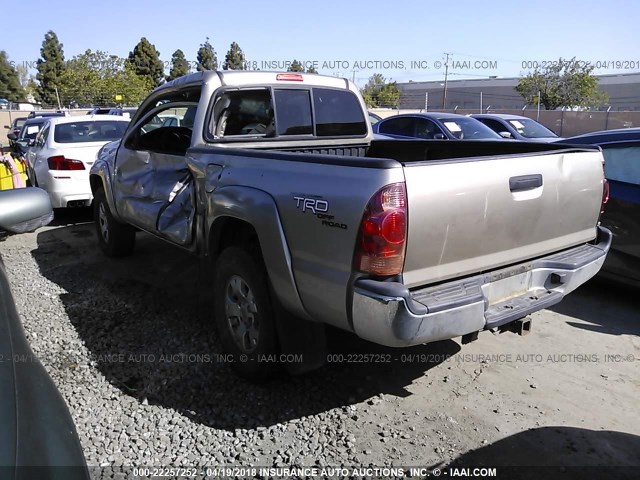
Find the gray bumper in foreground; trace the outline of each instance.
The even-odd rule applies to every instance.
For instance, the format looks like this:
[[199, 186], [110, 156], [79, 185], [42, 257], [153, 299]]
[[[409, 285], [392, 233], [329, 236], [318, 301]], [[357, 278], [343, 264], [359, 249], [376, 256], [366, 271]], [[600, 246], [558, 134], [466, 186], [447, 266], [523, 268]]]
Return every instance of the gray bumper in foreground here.
[[352, 316], [355, 333], [362, 338], [387, 346], [408, 346], [452, 338], [481, 330], [500, 326], [557, 303], [566, 295], [594, 276], [601, 268], [611, 244], [612, 234], [608, 229], [598, 227], [598, 244], [586, 244], [528, 262], [503, 269], [410, 292], [405, 286], [399, 283], [360, 279], [355, 282], [352, 309]]

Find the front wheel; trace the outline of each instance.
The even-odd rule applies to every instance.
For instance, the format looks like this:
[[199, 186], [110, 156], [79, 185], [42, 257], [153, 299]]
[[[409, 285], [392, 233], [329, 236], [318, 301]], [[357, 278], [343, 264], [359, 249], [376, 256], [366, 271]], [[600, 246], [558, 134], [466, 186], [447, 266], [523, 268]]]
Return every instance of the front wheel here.
[[135, 229], [129, 225], [118, 222], [111, 214], [104, 190], [103, 188], [99, 188], [95, 193], [93, 203], [93, 210], [97, 236], [100, 247], [107, 256], [114, 257], [122, 257], [131, 254], [135, 245]]
[[232, 356], [232, 367], [238, 375], [251, 380], [268, 379], [278, 368], [277, 356], [278, 352], [277, 337], [274, 324], [274, 315], [267, 274], [261, 259], [251, 255], [244, 248], [230, 247], [223, 251], [217, 259], [214, 286], [214, 318], [220, 338], [223, 350]]

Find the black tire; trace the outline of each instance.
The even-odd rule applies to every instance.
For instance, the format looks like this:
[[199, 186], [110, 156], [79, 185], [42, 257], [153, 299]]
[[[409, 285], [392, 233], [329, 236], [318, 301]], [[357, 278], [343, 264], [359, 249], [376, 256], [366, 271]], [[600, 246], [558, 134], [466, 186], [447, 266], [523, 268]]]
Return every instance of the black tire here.
[[224, 353], [232, 357], [232, 367], [239, 376], [254, 381], [269, 379], [280, 367], [277, 357], [279, 352], [277, 337], [274, 321], [274, 312], [268, 278], [262, 259], [238, 247], [229, 247], [222, 252], [216, 261], [214, 283], [214, 318]]
[[100, 247], [105, 254], [110, 257], [123, 257], [131, 254], [135, 245], [135, 234], [136, 230], [131, 226], [118, 222], [111, 214], [104, 190], [103, 188], [99, 188], [95, 193], [93, 201], [93, 211], [97, 237]]
[[35, 187], [39, 187], [36, 177], [35, 173], [28, 165], [27, 170], [28, 174], [27, 175], [28, 186]]

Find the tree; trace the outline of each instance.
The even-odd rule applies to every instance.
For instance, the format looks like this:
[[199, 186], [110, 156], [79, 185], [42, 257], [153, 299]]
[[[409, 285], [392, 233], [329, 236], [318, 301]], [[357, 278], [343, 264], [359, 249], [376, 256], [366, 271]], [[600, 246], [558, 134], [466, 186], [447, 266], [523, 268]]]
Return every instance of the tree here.
[[381, 74], [377, 73], [370, 77], [368, 82], [361, 91], [366, 105], [371, 108], [380, 107], [397, 108], [399, 103], [400, 92], [397, 86], [396, 82], [388, 82]]
[[0, 98], [5, 98], [12, 102], [16, 102], [23, 101], [25, 97], [25, 93], [24, 89], [20, 83], [18, 73], [9, 61], [5, 51], [0, 51]]
[[223, 66], [223, 70], [246, 70], [246, 61], [245, 56], [242, 50], [236, 42], [233, 42], [230, 47], [230, 48], [225, 57], [225, 62]]
[[28, 67], [24, 63], [20, 63], [15, 66], [16, 71], [19, 79], [20, 84], [24, 91], [25, 98], [27, 102], [36, 102], [35, 97], [37, 93], [37, 84], [35, 80], [35, 76], [30, 74]]
[[36, 103], [36, 98], [38, 85], [35, 80], [35, 76], [31, 75], [25, 87], [24, 85], [25, 94], [27, 102]]
[[200, 45], [197, 54], [197, 71], [213, 70], [217, 70], [218, 64], [216, 53], [213, 47], [209, 41], [209, 37], [206, 37], [205, 43]]
[[24, 63], [20, 63], [16, 65], [15, 66], [15, 70], [18, 76], [19, 82], [22, 87], [26, 86], [30, 79], [29, 70], [25, 64]]
[[45, 35], [40, 52], [41, 57], [37, 62], [37, 68], [38, 72], [36, 78], [39, 83], [37, 91], [37, 97], [40, 102], [49, 105], [57, 105], [56, 87], [60, 78], [64, 72], [65, 64], [64, 59], [63, 44], [60, 43], [56, 34], [50, 30]]
[[161, 53], [143, 36], [134, 49], [129, 55], [128, 60], [133, 67], [136, 75], [148, 78], [151, 81], [154, 88], [160, 85], [164, 79], [164, 66], [159, 57]]
[[[96, 105], [106, 105], [120, 103], [127, 105], [136, 105], [144, 99], [154, 86], [150, 78], [138, 75], [130, 62], [105, 52], [86, 50], [83, 54], [77, 55], [67, 63], [65, 72], [60, 81], [60, 94], [63, 104]], [[122, 100], [116, 100], [116, 96], [120, 96]]]
[[318, 73], [318, 72], [312, 64], [311, 66], [309, 66], [306, 72], [307, 73], [319, 74]]
[[302, 64], [302, 63], [295, 59], [293, 61], [287, 70], [287, 71], [292, 72], [304, 72], [304, 68]]
[[178, 49], [173, 53], [171, 61], [171, 67], [169, 75], [165, 78], [168, 82], [174, 79], [185, 75], [190, 72], [190, 67], [189, 63], [186, 59], [184, 54], [182, 50]]
[[537, 105], [539, 96], [540, 103], [548, 110], [553, 110], [560, 107], [592, 107], [604, 104], [608, 101], [608, 96], [598, 88], [598, 79], [591, 74], [594, 68], [585, 62], [577, 61], [575, 57], [570, 60], [564, 60], [560, 58], [558, 62], [541, 70], [537, 69], [521, 79], [515, 89], [525, 100], [528, 104]]

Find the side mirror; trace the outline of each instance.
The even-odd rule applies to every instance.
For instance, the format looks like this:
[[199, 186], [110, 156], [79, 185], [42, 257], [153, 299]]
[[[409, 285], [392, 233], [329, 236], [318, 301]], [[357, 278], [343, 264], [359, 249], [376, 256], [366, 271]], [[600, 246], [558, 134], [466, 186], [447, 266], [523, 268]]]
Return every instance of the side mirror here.
[[511, 133], [507, 131], [502, 131], [498, 133], [502, 138], [509, 139], [513, 139], [513, 137]]
[[10, 129], [11, 127], [7, 125], [5, 125], [4, 128], [6, 129]]
[[15, 133], [10, 133], [6, 135], [9, 140], [16, 141], [18, 137], [17, 136]]
[[433, 138], [437, 140], [445, 140], [446, 138], [447, 137], [443, 134], [441, 133], [437, 133], [435, 134], [434, 134]]
[[29, 188], [22, 188], [0, 191], [0, 229], [13, 233], [21, 233], [33, 231], [50, 223], [53, 218], [53, 212], [49, 196], [45, 191], [39, 188], [31, 187]]

